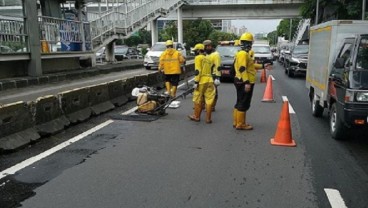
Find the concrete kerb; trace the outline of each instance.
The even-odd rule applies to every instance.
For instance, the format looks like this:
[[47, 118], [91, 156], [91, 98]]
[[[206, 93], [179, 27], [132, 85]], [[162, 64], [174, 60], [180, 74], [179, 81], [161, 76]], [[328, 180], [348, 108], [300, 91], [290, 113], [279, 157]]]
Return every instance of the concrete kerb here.
[[61, 131], [66, 127], [70, 125], [70, 122], [62, 112], [59, 100], [56, 96], [50, 95], [49, 96], [39, 97], [35, 102], [31, 102], [32, 104], [32, 111], [34, 114], [37, 132], [42, 136], [44, 136], [57, 133]]
[[144, 74], [146, 75], [139, 75], [134, 77], [135, 86], [138, 87], [143, 86], [148, 84], [148, 74]]
[[110, 101], [116, 106], [121, 106], [127, 103], [128, 101], [128, 99], [124, 92], [124, 87], [123, 80], [116, 80], [107, 83], [109, 92]]
[[20, 102], [12, 103], [0, 106], [0, 152], [14, 151], [18, 148], [22, 147], [33, 141], [39, 140], [40, 136], [34, 127], [35, 123], [32, 116], [29, 106], [24, 102]]
[[110, 99], [108, 85], [107, 83], [103, 83], [98, 85], [90, 86], [89, 95], [89, 99], [90, 107], [92, 111], [93, 115], [98, 115], [107, 111], [114, 109], [116, 107], [111, 103]]
[[92, 112], [89, 106], [89, 87], [84, 87], [86, 88], [79, 88], [72, 90], [62, 92], [58, 94], [58, 96], [62, 110], [70, 122], [74, 124], [75, 123], [81, 122], [86, 120], [91, 116]]

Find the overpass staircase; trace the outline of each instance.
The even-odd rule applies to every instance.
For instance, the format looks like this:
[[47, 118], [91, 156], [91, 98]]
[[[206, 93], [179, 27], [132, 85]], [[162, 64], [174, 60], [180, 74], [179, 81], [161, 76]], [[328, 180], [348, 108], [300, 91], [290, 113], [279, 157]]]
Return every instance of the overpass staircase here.
[[144, 27], [153, 20], [159, 18], [160, 16], [164, 16], [182, 6], [185, 2], [181, 0], [139, 0], [141, 1], [133, 0], [128, 0], [124, 3], [118, 4], [102, 14], [89, 14], [88, 16], [92, 18], [90, 21], [90, 27], [92, 46], [93, 50], [95, 51], [117, 39], [129, 37], [140, 29]]
[[305, 34], [309, 31], [310, 23], [310, 19], [303, 19], [300, 21], [299, 22], [296, 33], [295, 33], [293, 38], [293, 42], [295, 46], [299, 44], [304, 40], [305, 40]]

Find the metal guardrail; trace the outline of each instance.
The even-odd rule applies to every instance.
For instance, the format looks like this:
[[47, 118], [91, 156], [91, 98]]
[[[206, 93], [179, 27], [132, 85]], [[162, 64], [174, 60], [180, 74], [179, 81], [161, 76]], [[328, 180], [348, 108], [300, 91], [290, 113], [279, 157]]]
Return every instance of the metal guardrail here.
[[79, 21], [68, 20], [50, 17], [39, 16], [38, 19], [40, 30], [41, 37], [40, 38], [41, 41], [45, 41], [48, 45], [49, 52], [70, 51], [82, 51], [82, 45], [85, 40], [87, 51], [91, 50], [90, 25], [90, 23], [86, 22], [83, 23]]
[[28, 50], [28, 36], [25, 30], [24, 23], [24, 21], [18, 19], [22, 19], [21, 18], [17, 18], [18, 20], [13, 19], [9, 18], [5, 19], [6, 18], [0, 18], [0, 53], [8, 53], [23, 52], [27, 52]]
[[256, 5], [263, 4], [287, 4], [300, 3], [304, 3], [304, 0], [186, 0], [186, 2], [190, 5], [233, 5], [252, 4], [258, 4]]

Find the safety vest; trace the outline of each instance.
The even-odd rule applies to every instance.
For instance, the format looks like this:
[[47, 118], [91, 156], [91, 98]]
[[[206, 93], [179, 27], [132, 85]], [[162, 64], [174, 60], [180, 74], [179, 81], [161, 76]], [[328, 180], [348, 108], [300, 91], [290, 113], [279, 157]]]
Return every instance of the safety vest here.
[[200, 84], [208, 83], [209, 82], [213, 82], [212, 71], [213, 63], [210, 56], [208, 55], [206, 56], [202, 54], [195, 56], [195, 63], [196, 77], [195, 75], [194, 81], [199, 83]]
[[[250, 59], [251, 59], [249, 55], [246, 51], [242, 50], [239, 50], [235, 56], [235, 61], [234, 65], [235, 73], [235, 78], [239, 78], [238, 79], [243, 81], [244, 82], [249, 81], [248, 73], [247, 70], [249, 70], [250, 63]], [[244, 66], [245, 70], [246, 71], [240, 72], [240, 68]]]
[[262, 68], [262, 64], [256, 64], [255, 61], [254, 52], [255, 51], [251, 50], [248, 52], [250, 57], [249, 66], [247, 71], [250, 84], [251, 83], [255, 83], [256, 79], [257, 71], [257, 69], [261, 69]]
[[183, 58], [181, 53], [176, 50], [172, 48], [169, 48], [164, 51], [160, 57], [160, 60], [159, 69], [163, 69], [164, 70], [164, 74], [181, 74], [181, 64], [185, 63], [184, 62], [184, 58]]
[[211, 59], [212, 63], [213, 61], [212, 75], [218, 77], [222, 76], [221, 75], [220, 71], [219, 70], [221, 63], [221, 59], [220, 54], [216, 51], [210, 54], [209, 55]]

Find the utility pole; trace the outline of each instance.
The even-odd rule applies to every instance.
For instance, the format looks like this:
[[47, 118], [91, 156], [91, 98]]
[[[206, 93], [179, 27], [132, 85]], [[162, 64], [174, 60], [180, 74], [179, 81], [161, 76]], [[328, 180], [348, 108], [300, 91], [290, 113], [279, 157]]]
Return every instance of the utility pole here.
[[292, 39], [292, 19], [290, 19], [290, 23], [289, 36], [289, 40], [291, 43]]
[[365, 20], [366, 4], [366, 0], [362, 0], [362, 20]]
[[319, 24], [318, 23], [319, 9], [319, 0], [317, 0], [316, 7], [316, 12], [315, 21], [315, 25]]

